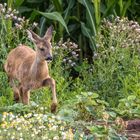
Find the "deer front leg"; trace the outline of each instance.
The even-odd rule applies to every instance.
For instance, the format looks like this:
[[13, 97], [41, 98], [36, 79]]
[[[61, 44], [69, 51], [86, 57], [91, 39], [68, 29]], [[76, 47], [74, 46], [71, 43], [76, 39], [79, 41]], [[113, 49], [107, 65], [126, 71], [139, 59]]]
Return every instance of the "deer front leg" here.
[[55, 112], [56, 111], [57, 103], [56, 93], [55, 80], [51, 78], [48, 78], [44, 80], [42, 84], [44, 86], [50, 86], [52, 91], [52, 99], [53, 97], [51, 108], [51, 112]]
[[30, 96], [30, 92], [27, 90], [21, 87], [20, 88], [20, 93], [21, 99], [23, 104], [28, 105], [29, 103]]

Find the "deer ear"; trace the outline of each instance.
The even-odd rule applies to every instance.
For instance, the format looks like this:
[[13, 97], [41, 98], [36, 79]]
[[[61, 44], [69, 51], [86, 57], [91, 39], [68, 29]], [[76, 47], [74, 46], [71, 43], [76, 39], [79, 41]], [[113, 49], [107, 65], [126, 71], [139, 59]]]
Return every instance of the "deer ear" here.
[[28, 38], [32, 40], [34, 42], [38, 42], [36, 41], [40, 40], [40, 37], [32, 31], [31, 30], [27, 30]]
[[51, 41], [53, 30], [53, 26], [51, 25], [47, 30], [45, 36], [44, 34], [44, 39], [48, 39], [46, 40]]

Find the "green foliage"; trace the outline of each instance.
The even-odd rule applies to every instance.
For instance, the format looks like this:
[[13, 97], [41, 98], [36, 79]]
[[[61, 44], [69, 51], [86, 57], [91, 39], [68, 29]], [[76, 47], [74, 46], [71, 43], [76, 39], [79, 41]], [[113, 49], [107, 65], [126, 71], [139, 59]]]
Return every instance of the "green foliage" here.
[[[57, 21], [61, 23], [65, 28], [68, 34], [69, 32], [67, 26], [65, 22], [60, 13], [56, 12], [46, 13], [37, 11], [37, 13], [38, 13], [49, 19]], [[61, 26], [61, 28], [62, 28], [62, 27]], [[60, 33], [60, 35], [61, 35], [61, 34]]]
[[[69, 121], [74, 120], [84, 120], [89, 121], [102, 116], [102, 114], [105, 110], [108, 105], [105, 101], [99, 99], [99, 98], [98, 94], [90, 92], [82, 92], [81, 94], [77, 95], [76, 96], [76, 97], [70, 100], [66, 101], [66, 102], [58, 113], [58, 115], [59, 113], [61, 117], [62, 116], [65, 121], [66, 118], [66, 120], [68, 119]], [[100, 112], [97, 111], [100, 110]]]
[[[81, 28], [83, 35], [84, 35], [90, 39], [91, 45], [91, 49], [94, 50], [96, 46], [95, 45], [94, 37], [96, 34], [95, 20], [93, 14], [94, 16], [94, 11], [92, 3], [88, 0], [87, 1], [83, 0], [79, 0], [79, 1], [83, 6], [84, 4], [84, 6], [86, 9], [86, 14], [85, 12], [86, 18], [84, 23], [81, 22]], [[86, 23], [86, 27], [85, 25]]]
[[[133, 0], [130, 7], [129, 6], [128, 17], [129, 17], [134, 20], [134, 17], [135, 17], [135, 18], [140, 24], [140, 2], [137, 0]], [[135, 15], [135, 16], [134, 16], [134, 15]]]
[[11, 105], [13, 102], [13, 94], [11, 89], [8, 85], [8, 82], [6, 74], [4, 72], [0, 72], [0, 82], [1, 80], [0, 85], [0, 107], [3, 107], [7, 105]]
[[140, 104], [139, 106], [140, 99], [135, 95], [130, 95], [126, 98], [120, 99], [119, 101], [118, 108], [114, 109], [119, 115], [126, 119], [131, 118], [139, 117], [140, 115]]
[[109, 102], [111, 106], [116, 106], [118, 103], [118, 99], [126, 97], [130, 95], [134, 95], [138, 96], [139, 86], [139, 64], [140, 60], [139, 53], [139, 49], [140, 45], [138, 41], [139, 39], [139, 34], [138, 30], [139, 26], [136, 26], [135, 31], [133, 28], [133, 22], [126, 20], [128, 19], [123, 19], [121, 20], [117, 18], [115, 22], [105, 21], [105, 22], [102, 27], [101, 34], [98, 35], [99, 38], [97, 40], [98, 44], [98, 48], [93, 57], [94, 61], [93, 73], [94, 81], [94, 90], [104, 99], [108, 101], [106, 102]]
[[106, 126], [96, 125], [94, 126], [89, 126], [88, 128], [91, 132], [91, 136], [96, 139], [97, 138], [101, 140], [108, 139], [112, 139], [123, 140], [127, 140], [126, 137], [122, 136], [117, 134], [115, 130], [112, 128], [107, 128]]

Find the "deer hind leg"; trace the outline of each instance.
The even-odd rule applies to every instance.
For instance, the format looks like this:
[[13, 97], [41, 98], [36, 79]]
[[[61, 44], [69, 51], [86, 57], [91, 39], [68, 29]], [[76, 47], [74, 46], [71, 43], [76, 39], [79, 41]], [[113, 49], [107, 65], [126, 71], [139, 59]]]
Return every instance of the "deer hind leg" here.
[[44, 86], [50, 86], [52, 91], [52, 97], [53, 99], [52, 98], [51, 112], [55, 112], [56, 111], [57, 103], [56, 90], [55, 84], [55, 80], [51, 78], [48, 78], [44, 80], [42, 84]]
[[30, 94], [29, 90], [26, 89], [22, 87], [20, 87], [20, 91], [21, 99], [23, 104], [28, 105], [29, 104]]
[[19, 102], [20, 100], [20, 93], [18, 87], [16, 87], [15, 83], [13, 78], [8, 77], [8, 81], [10, 82], [10, 86], [12, 87], [14, 94], [14, 101]]

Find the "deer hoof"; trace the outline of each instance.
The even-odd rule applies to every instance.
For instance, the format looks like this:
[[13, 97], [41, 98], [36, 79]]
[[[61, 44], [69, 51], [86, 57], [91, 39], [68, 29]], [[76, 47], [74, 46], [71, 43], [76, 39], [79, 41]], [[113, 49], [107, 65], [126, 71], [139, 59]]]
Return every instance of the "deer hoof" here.
[[51, 108], [51, 112], [54, 113], [56, 112], [57, 104], [56, 103], [52, 103]]
[[17, 103], [21, 103], [20, 102], [19, 98], [15, 98], [15, 96], [13, 101]]
[[15, 92], [14, 95], [14, 101], [18, 103], [20, 102], [20, 98], [19, 94]]

